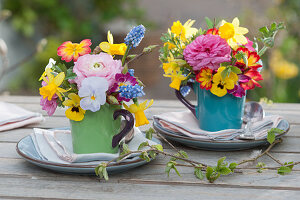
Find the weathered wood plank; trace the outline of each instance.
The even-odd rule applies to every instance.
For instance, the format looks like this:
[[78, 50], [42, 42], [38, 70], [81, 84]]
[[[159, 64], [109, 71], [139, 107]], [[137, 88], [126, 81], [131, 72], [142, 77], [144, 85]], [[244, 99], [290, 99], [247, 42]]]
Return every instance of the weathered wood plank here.
[[277, 197], [276, 199], [287, 199], [292, 198], [300, 194], [300, 191], [290, 190], [277, 190], [247, 189], [247, 187], [238, 186], [234, 188], [223, 188], [222, 186], [199, 184], [192, 184], [188, 182], [184, 184], [174, 182], [172, 185], [166, 185], [162, 182], [161, 184], [152, 184], [149, 182], [137, 183], [136, 180], [130, 181], [126, 181], [105, 183], [101, 183], [89, 180], [84, 182], [80, 181], [66, 181], [48, 180], [20, 178], [0, 177], [0, 196], [25, 197], [56, 198], [61, 199], [125, 199], [192, 199], [199, 199], [199, 197], [210, 200], [221, 199], [236, 199], [240, 200], [257, 199], [273, 199]]

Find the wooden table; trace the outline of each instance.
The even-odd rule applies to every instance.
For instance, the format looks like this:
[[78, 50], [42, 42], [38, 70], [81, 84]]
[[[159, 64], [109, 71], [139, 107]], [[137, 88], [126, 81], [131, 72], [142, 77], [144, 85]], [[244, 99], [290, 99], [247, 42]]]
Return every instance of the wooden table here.
[[[43, 113], [46, 117], [46, 122], [18, 129], [0, 133], [0, 199], [115, 199], [154, 199], [203, 199], [207, 200], [212, 199], [236, 199], [240, 200], [245, 199], [300, 199], [300, 166], [295, 166], [291, 174], [283, 176], [277, 174], [275, 170], [269, 170], [259, 173], [251, 166], [239, 173], [219, 178], [213, 185], [205, 180], [197, 180], [193, 174], [193, 169], [178, 167], [183, 177], [179, 177], [171, 172], [169, 179], [164, 171], [165, 164], [169, 159], [161, 156], [147, 165], [119, 174], [111, 175], [109, 182], [99, 181], [96, 176], [84, 176], [60, 174], [37, 167], [21, 159], [15, 150], [16, 143], [31, 132], [33, 127], [51, 128], [68, 126], [68, 121], [64, 114], [64, 110], [58, 110], [53, 117], [47, 117], [46, 113], [42, 111], [39, 105], [39, 97], [1, 96], [0, 100], [17, 104], [29, 110]], [[289, 133], [283, 137], [284, 141], [272, 149], [271, 154], [283, 161], [300, 161], [300, 104], [275, 104], [265, 108], [267, 112], [281, 115], [290, 122], [291, 126]], [[234, 152], [218, 152], [197, 150], [178, 144], [174, 144], [179, 148], [187, 152], [191, 158], [210, 164], [215, 165], [218, 158], [226, 156], [229, 162], [238, 161], [249, 157], [253, 150]], [[177, 111], [185, 109], [179, 101], [156, 100], [152, 107], [145, 113], [150, 120], [152, 115], [170, 111]], [[279, 166], [268, 157], [263, 157], [260, 161], [264, 162], [269, 166]], [[168, 146], [164, 144], [166, 151], [173, 152]]]

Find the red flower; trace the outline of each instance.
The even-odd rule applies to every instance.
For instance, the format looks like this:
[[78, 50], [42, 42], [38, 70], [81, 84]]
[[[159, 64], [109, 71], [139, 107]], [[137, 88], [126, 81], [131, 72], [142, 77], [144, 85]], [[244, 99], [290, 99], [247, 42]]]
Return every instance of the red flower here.
[[[234, 56], [240, 51], [244, 52], [246, 54], [248, 63], [248, 67], [255, 70], [263, 66], [261, 66], [261, 65], [257, 63], [260, 59], [260, 57], [257, 53], [257, 52], [254, 51], [250, 52], [247, 48], [243, 47], [240, 47], [235, 51], [233, 53]], [[242, 58], [240, 61], [239, 59], [236, 63], [237, 66], [245, 66], [244, 60]]]
[[243, 75], [245, 75], [249, 77], [250, 79], [249, 81], [244, 83], [240, 83], [241, 86], [246, 90], [253, 89], [255, 86], [260, 87], [262, 86], [256, 81], [264, 80], [263, 79], [261, 75], [258, 71], [254, 70], [250, 69], [252, 70], [250, 70]]
[[206, 33], [207, 34], [218, 35], [218, 31], [219, 33], [218, 29], [214, 28], [210, 29], [208, 29]]
[[74, 62], [76, 62], [79, 56], [86, 55], [84, 54], [88, 54], [92, 51], [91, 50], [89, 46], [92, 44], [90, 39], [84, 39], [86, 40], [82, 40], [79, 44], [77, 43], [72, 43], [71, 41], [67, 41], [62, 44], [62, 45], [58, 47], [57, 51], [57, 55], [62, 57], [62, 60], [66, 60], [64, 61], [69, 62], [73, 59]]

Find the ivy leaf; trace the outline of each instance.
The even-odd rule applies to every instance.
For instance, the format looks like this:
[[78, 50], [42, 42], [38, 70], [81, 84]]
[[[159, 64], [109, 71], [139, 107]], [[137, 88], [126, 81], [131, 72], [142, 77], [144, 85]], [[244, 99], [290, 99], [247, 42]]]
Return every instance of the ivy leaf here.
[[144, 141], [146, 142], [141, 143], [138, 148], [138, 150], [140, 150], [147, 146], [149, 146], [149, 145], [148, 141]]
[[125, 143], [123, 143], [122, 147], [123, 151], [122, 151], [121, 155], [125, 154], [130, 153], [130, 151], [129, 146]]
[[173, 169], [179, 177], [180, 176], [181, 176], [179, 172], [176, 167], [176, 164], [178, 164], [174, 161], [169, 161], [167, 164], [166, 169], [165, 167], [165, 172], [169, 174], [168, 175], [169, 177], [170, 170]]
[[278, 174], [283, 175], [285, 175], [291, 172], [293, 170], [289, 167], [285, 166], [281, 166], [278, 170], [278, 172], [277, 170]]
[[221, 167], [223, 163], [226, 158], [227, 157], [223, 157], [219, 159], [217, 163], [217, 168], [220, 168]]
[[148, 162], [152, 161], [151, 160], [150, 157], [149, 157], [147, 152], [145, 151], [144, 153], [143, 151], [139, 157], [144, 160]]
[[185, 151], [181, 150], [179, 152], [181, 157], [188, 158], [189, 157]]
[[229, 168], [233, 173], [234, 169], [236, 169], [237, 165], [237, 163], [230, 163]]
[[207, 180], [210, 180], [211, 175], [212, 175], [214, 170], [213, 169], [212, 167], [208, 166], [206, 170], [206, 176]]
[[107, 165], [106, 163], [102, 163], [98, 165], [95, 169], [95, 173], [98, 177], [99, 176], [100, 179], [104, 178], [107, 182], [108, 178], [109, 180], [107, 171], [106, 169]]
[[201, 180], [205, 179], [204, 178], [203, 171], [202, 173], [201, 168], [195, 167], [194, 173], [197, 178]]
[[214, 22], [213, 24], [212, 20], [207, 17], [205, 17], [205, 19], [208, 29], [212, 29], [214, 26]]
[[152, 140], [153, 134], [154, 132], [155, 134], [155, 130], [151, 127], [149, 129], [145, 131], [146, 135], [146, 138], [150, 140]]
[[149, 154], [152, 159], [155, 159], [157, 154], [155, 154], [157, 153], [153, 151], [149, 151]]
[[227, 175], [231, 173], [232, 172], [230, 168], [226, 167], [222, 167], [217, 171], [222, 175]]
[[269, 131], [267, 137], [267, 141], [271, 144], [275, 141], [275, 137], [276, 137], [275, 133], [271, 131]]
[[163, 152], [163, 148], [162, 145], [158, 144], [157, 145], [153, 145], [150, 147], [152, 147], [159, 151]]

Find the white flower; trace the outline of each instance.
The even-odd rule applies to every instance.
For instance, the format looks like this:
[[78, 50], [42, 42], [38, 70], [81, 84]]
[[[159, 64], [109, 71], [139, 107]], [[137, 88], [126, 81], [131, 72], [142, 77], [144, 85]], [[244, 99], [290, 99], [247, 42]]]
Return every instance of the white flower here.
[[99, 111], [102, 104], [103, 106], [106, 102], [106, 92], [108, 89], [109, 84], [107, 80], [105, 78], [99, 77], [88, 77], [83, 80], [81, 84], [81, 88], [79, 90], [78, 95], [82, 98], [80, 102], [80, 107], [85, 110], [89, 110], [93, 112]]
[[46, 67], [45, 66], [45, 71], [47, 69], [51, 69], [56, 63], [56, 61], [52, 58], [50, 58], [48, 63]]

